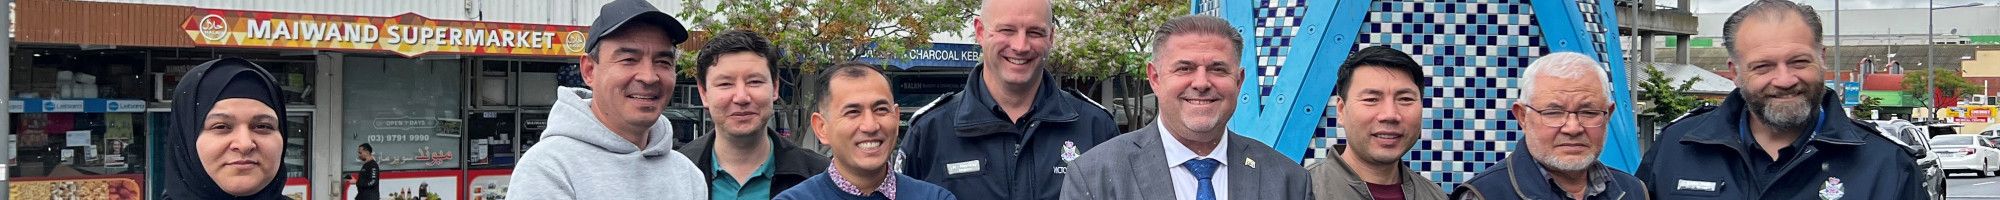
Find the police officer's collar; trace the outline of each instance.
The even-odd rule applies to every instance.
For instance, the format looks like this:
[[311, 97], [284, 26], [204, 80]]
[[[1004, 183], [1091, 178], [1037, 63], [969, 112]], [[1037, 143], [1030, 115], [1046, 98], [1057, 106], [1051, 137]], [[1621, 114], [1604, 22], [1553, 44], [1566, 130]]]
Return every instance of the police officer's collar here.
[[[1007, 125], [1010, 129], [1013, 121], [1006, 118], [1004, 110], [999, 107], [984, 84], [982, 75], [984, 64], [980, 64], [967, 75], [967, 81], [957, 99], [971, 100], [961, 104], [960, 113], [953, 113], [956, 123], [954, 127], [961, 130], [958, 134], [964, 137], [971, 137], [1007, 131], [993, 131], [986, 128], [996, 125]], [[1045, 66], [1040, 75], [1042, 79], [1040, 85], [1037, 89], [1033, 105], [1024, 117], [1028, 119], [1023, 121], [1073, 121], [1079, 118], [1080, 114], [1073, 110], [1061, 108], [1062, 94], [1058, 81]]]
[[[1748, 121], [1745, 117], [1748, 111], [1747, 102], [1740, 88], [1731, 92], [1721, 105], [1712, 111], [1699, 115], [1715, 115], [1696, 119], [1692, 117], [1684, 120], [1695, 120], [1702, 124], [1682, 138], [1680, 142], [1686, 142], [1725, 145], [1747, 150], [1747, 144], [1740, 141], [1746, 140], [1740, 134], [1742, 129], [1746, 128]], [[1865, 130], [1857, 130], [1854, 120], [1842, 113], [1831, 113], [1823, 115], [1825, 119], [1817, 121], [1815, 126], [1820, 126], [1818, 133], [1807, 133], [1800, 136], [1812, 141], [1832, 144], [1856, 146], [1864, 144]], [[1842, 101], [1832, 93], [1828, 92], [1821, 95], [1821, 102], [1816, 109], [1820, 109], [1822, 113], [1827, 112], [1840, 112]]]

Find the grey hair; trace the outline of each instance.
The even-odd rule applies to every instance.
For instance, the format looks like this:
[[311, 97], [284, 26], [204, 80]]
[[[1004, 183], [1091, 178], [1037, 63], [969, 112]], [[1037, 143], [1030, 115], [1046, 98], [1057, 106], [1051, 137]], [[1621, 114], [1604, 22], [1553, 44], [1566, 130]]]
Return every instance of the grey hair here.
[[1209, 34], [1226, 38], [1232, 43], [1231, 51], [1236, 59], [1240, 59], [1244, 43], [1243, 38], [1228, 22], [1218, 17], [1202, 15], [1189, 15], [1174, 18], [1167, 21], [1153, 31], [1153, 35], [1150, 46], [1152, 52], [1148, 60], [1156, 60], [1164, 49], [1160, 46], [1164, 45], [1170, 37], [1176, 35], [1201, 34]]
[[[1804, 24], [1809, 27], [1812, 32], [1814, 49], [1817, 50], [1824, 46], [1820, 42], [1822, 38], [1822, 23], [1812, 6], [1800, 4], [1786, 0], [1757, 0], [1741, 8], [1732, 14], [1724, 23], [1724, 45], [1732, 58], [1736, 57], [1737, 50], [1735, 45], [1737, 41], [1737, 34], [1743, 21], [1752, 16], [1770, 16], [1765, 20], [1772, 20], [1786, 16], [1777, 14], [1791, 14], [1801, 17]], [[1790, 13], [1769, 13], [1775, 11], [1787, 11]]]
[[1598, 61], [1588, 55], [1572, 52], [1558, 52], [1545, 55], [1533, 61], [1525, 70], [1520, 80], [1521, 98], [1515, 104], [1527, 104], [1532, 101], [1536, 78], [1543, 76], [1566, 79], [1575, 79], [1585, 75], [1595, 75], [1603, 87], [1601, 92], [1607, 95], [1606, 102], [1607, 106], [1613, 103], [1609, 97], [1611, 93], [1611, 84], [1608, 78], [1608, 73]]

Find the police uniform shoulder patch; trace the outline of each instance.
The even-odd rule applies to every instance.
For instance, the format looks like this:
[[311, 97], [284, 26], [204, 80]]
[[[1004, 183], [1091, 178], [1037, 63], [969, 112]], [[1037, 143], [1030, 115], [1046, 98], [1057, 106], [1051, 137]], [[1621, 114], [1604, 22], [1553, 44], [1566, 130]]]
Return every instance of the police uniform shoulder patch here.
[[1089, 98], [1089, 96], [1084, 94], [1079, 91], [1071, 89], [1062, 89], [1065, 93], [1071, 96], [1089, 103], [1103, 110], [1108, 111], [1109, 109], [1103, 106], [1099, 103], [1093, 99]]
[[927, 113], [935, 107], [950, 101], [955, 97], [956, 97], [959, 92], [948, 92], [941, 95], [917, 110], [912, 113], [910, 120], [914, 120], [919, 118]]

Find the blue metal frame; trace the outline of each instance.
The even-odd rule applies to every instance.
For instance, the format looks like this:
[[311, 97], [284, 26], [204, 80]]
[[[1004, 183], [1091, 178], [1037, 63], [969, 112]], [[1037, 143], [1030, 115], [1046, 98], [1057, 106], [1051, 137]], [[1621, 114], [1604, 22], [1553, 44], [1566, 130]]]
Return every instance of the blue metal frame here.
[[[1603, 13], [1615, 10], [1613, 1], [1601, 1], [1597, 3], [1601, 25], [1607, 31], [1602, 35], [1594, 35], [1586, 31], [1587, 24], [1576, 0], [1531, 0], [1537, 21], [1545, 41], [1544, 45], [1552, 52], [1575, 52], [1598, 56], [1598, 48], [1604, 48], [1603, 56], [1596, 59], [1607, 63], [1609, 79], [1612, 83], [1612, 97], [1630, 97], [1629, 80], [1624, 73], [1618, 73], [1626, 70], [1619, 45], [1615, 13]], [[1625, 171], [1634, 171], [1639, 163], [1639, 149], [1636, 139], [1636, 124], [1632, 109], [1634, 103], [1631, 98], [1612, 98], [1617, 106], [1608, 129], [1604, 149], [1599, 158], [1601, 162], [1613, 168]], [[1601, 37], [1606, 43], [1604, 47], [1595, 46], [1591, 37]]]
[[[1256, 120], [1264, 107], [1261, 100], [1259, 77], [1263, 74], [1262, 67], [1258, 66], [1259, 61], [1255, 45], [1258, 40], [1255, 32], [1254, 1], [1222, 2], [1218, 10], [1219, 16], [1232, 25], [1242, 36], [1246, 46], [1241, 48], [1240, 59], [1245, 64], [1238, 64], [1245, 68], [1243, 81], [1240, 86], [1236, 108], [1228, 124], [1230, 130], [1247, 137], [1251, 135], [1245, 127], [1253, 127], [1260, 120]], [[1200, 5], [1201, 0], [1195, 0], [1193, 5]]]
[[[1607, 140], [1604, 148], [1609, 150], [1602, 153], [1599, 160], [1616, 169], [1627, 171], [1636, 171], [1638, 166], [1641, 162], [1641, 153], [1645, 150], [1640, 148], [1637, 139], [1637, 129], [1634, 98], [1613, 98], [1617, 107], [1607, 134]], [[1611, 1], [1599, 1], [1600, 24], [1606, 31], [1602, 36], [1606, 42], [1605, 47], [1605, 60], [1609, 68], [1610, 76], [1613, 97], [1633, 97], [1630, 77], [1625, 72], [1629, 69], [1623, 57], [1618, 55], [1624, 55], [1619, 35], [1615, 3]]]
[[[1278, 73], [1270, 95], [1261, 95], [1259, 76], [1266, 73], [1256, 64], [1258, 60], [1256, 47], [1244, 47], [1241, 54], [1246, 70], [1235, 113], [1229, 124], [1229, 129], [1241, 135], [1269, 144], [1296, 162], [1301, 161], [1323, 119], [1340, 66], [1351, 52], [1364, 24], [1370, 1], [1342, 1], [1307, 1], [1305, 19], [1293, 41], [1301, 41], [1290, 48], [1283, 70]], [[1606, 33], [1598, 35], [1586, 31], [1587, 23], [1576, 0], [1531, 0], [1547, 50], [1554, 52], [1576, 52], [1602, 56], [1598, 59], [1605, 62], [1610, 72], [1626, 71], [1619, 43], [1615, 4], [1608, 0], [1597, 3], [1600, 21]], [[1617, 106], [1600, 161], [1613, 168], [1629, 171], [1634, 170], [1640, 161], [1636, 137], [1636, 123], [1631, 105], [1635, 105], [1631, 98], [1613, 98]], [[1244, 41], [1257, 41], [1255, 1], [1224, 0], [1216, 12], [1243, 33]], [[1629, 77], [1622, 73], [1608, 73], [1613, 85], [1612, 97], [1631, 96]], [[1603, 46], [1594, 45], [1592, 37], [1600, 37], [1607, 43]], [[1197, 5], [1208, 0], [1190, 0]]]
[[[1337, 82], [1339, 66], [1351, 52], [1363, 24], [1370, 1], [1308, 1], [1304, 23], [1294, 41], [1309, 41], [1294, 44], [1285, 63], [1286, 69], [1279, 72], [1275, 88], [1269, 96], [1271, 105], [1260, 107], [1238, 108], [1230, 126], [1231, 130], [1250, 138], [1269, 144], [1296, 163], [1301, 162], [1315, 131], [1324, 122], [1323, 114], [1333, 90], [1333, 82]], [[1248, 91], [1239, 104], [1256, 100], [1255, 85], [1248, 85], [1254, 91]]]

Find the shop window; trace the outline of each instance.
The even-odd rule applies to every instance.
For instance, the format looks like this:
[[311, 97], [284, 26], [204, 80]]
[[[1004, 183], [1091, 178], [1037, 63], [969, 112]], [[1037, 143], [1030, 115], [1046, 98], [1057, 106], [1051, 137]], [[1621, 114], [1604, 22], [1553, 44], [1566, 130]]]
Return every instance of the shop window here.
[[144, 111], [155, 85], [146, 68], [148, 53], [136, 50], [83, 50], [28, 47], [18, 48], [8, 59], [10, 75], [9, 89], [10, 103], [16, 107], [8, 112], [12, 126], [4, 138], [10, 145], [0, 145], [13, 158], [7, 166], [10, 187], [24, 193], [15, 195], [21, 199], [44, 198], [61, 198], [62, 193], [45, 192], [58, 189], [103, 191], [111, 195], [135, 196], [142, 187], [139, 181], [146, 170], [144, 142], [153, 130]]
[[560, 62], [518, 61], [508, 60], [486, 60], [480, 62], [478, 70], [474, 72], [477, 78], [472, 80], [475, 87], [472, 102], [476, 106], [487, 108], [518, 107], [546, 107], [552, 105], [556, 98], [555, 89], [558, 84], [559, 72], [566, 68], [574, 68], [576, 64]]
[[76, 50], [23, 48], [11, 57], [13, 65], [11, 70], [10, 95], [18, 99], [123, 99], [142, 100], [152, 96], [152, 81], [146, 70], [147, 53], [142, 51], [120, 50]]
[[497, 111], [488, 111], [469, 113], [467, 131], [468, 136], [466, 161], [468, 166], [475, 168], [511, 166], [518, 157], [515, 147], [518, 142], [520, 122], [517, 117], [517, 113]]
[[360, 170], [356, 149], [359, 144], [367, 143], [371, 145], [382, 170], [447, 169], [458, 168], [462, 161], [461, 142], [465, 140], [465, 122], [461, 113], [462, 97], [466, 90], [461, 60], [431, 60], [396, 58], [380, 58], [351, 56], [343, 59], [343, 91], [339, 91], [346, 106], [341, 111], [345, 119], [342, 123], [344, 133], [341, 164], [343, 171]]
[[312, 90], [317, 81], [313, 76], [317, 71], [317, 61], [309, 56], [282, 56], [258, 54], [204, 54], [181, 57], [163, 57], [152, 60], [157, 67], [153, 71], [153, 78], [159, 82], [159, 88], [157, 93], [148, 93], [155, 99], [163, 101], [170, 101], [172, 97], [174, 86], [179, 83], [179, 79], [189, 71], [201, 64], [220, 57], [230, 57], [243, 58], [252, 62], [263, 68], [272, 75], [275, 82], [280, 86], [283, 97], [287, 105], [314, 105], [316, 98], [313, 94], [317, 93]]

